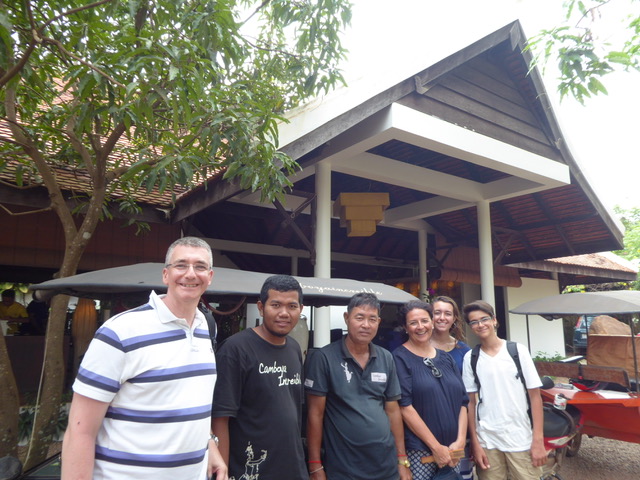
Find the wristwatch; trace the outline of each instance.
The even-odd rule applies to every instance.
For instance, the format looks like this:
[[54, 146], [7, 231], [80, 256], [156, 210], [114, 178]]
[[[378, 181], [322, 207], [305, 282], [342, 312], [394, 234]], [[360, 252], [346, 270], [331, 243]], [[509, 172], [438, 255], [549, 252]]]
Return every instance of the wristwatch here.
[[398, 458], [398, 464], [404, 466], [408, 468], [410, 468], [410, 464], [409, 460], [405, 457], [405, 458], [401, 460], [402, 459]]
[[212, 433], [210, 436], [210, 439], [214, 441], [215, 445], [218, 446], [219, 444], [219, 439], [216, 435]]

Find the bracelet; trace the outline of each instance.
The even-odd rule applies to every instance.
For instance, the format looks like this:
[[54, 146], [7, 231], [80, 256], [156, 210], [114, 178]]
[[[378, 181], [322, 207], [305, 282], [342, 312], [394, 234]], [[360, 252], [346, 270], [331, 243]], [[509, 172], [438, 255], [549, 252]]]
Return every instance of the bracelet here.
[[322, 467], [321, 465], [319, 468], [308, 473], [311, 475], [312, 475], [324, 469], [323, 465]]

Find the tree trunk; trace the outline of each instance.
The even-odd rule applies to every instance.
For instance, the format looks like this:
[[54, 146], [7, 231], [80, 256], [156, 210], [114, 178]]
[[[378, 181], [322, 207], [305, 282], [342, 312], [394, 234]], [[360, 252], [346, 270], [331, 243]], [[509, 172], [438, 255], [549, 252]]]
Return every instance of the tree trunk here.
[[4, 335], [0, 331], [0, 458], [8, 455], [17, 456], [18, 430], [19, 404], [18, 390], [7, 349]]
[[63, 343], [68, 301], [69, 297], [65, 295], [57, 295], [52, 299], [50, 314], [45, 342], [45, 349], [43, 369], [42, 389], [38, 399], [36, 414], [28, 452], [25, 462], [25, 470], [35, 466], [47, 458], [49, 447], [54, 437], [59, 414], [65, 375], [65, 367], [63, 353]]

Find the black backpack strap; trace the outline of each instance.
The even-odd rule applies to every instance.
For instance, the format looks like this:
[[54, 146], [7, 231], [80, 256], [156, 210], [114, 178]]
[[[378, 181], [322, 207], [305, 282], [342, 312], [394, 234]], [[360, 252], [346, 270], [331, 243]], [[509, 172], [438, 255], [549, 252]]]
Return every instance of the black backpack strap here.
[[214, 317], [212, 313], [205, 303], [202, 300], [198, 305], [198, 309], [202, 312], [207, 322], [211, 341], [213, 350], [215, 352], [217, 347], [216, 343], [217, 329], [217, 325]]
[[470, 364], [474, 378], [477, 388], [477, 393], [476, 391], [478, 402], [477, 400], [476, 412], [476, 416], [479, 421], [479, 414], [478, 412], [480, 403], [483, 403], [480, 394], [480, 389], [481, 385], [477, 373], [477, 366], [480, 348], [479, 344], [473, 347], [471, 351]]
[[517, 343], [512, 341], [507, 341], [507, 349], [515, 364], [517, 369], [517, 373], [516, 378], [519, 378], [522, 384], [524, 389], [527, 402], [528, 408], [527, 412], [530, 420], [531, 425], [533, 426], [532, 416], [531, 409], [531, 403], [527, 387], [518, 353]]

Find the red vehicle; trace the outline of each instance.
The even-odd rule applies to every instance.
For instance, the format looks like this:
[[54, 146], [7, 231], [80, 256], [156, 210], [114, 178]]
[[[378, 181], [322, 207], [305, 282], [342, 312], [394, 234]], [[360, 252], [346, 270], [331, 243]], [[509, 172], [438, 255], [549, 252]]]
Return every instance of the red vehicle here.
[[[551, 388], [541, 390], [544, 402], [553, 402], [556, 394], [563, 394], [567, 399], [567, 406], [574, 407], [580, 411], [583, 423], [581, 433], [575, 436], [569, 448], [568, 455], [577, 454], [582, 434], [607, 438], [640, 444], [640, 400], [638, 358], [639, 338], [635, 336], [634, 322], [630, 320], [631, 336], [601, 336], [594, 339], [594, 344], [590, 341], [588, 349], [600, 342], [604, 354], [590, 356], [587, 350], [587, 358], [607, 360], [609, 364], [605, 365], [595, 363], [537, 362], [536, 366], [540, 375], [569, 378], [571, 382], [556, 384]], [[640, 291], [612, 291], [606, 292], [575, 293], [552, 296], [528, 302], [512, 310], [511, 313], [527, 315], [540, 315], [546, 318], [560, 318], [567, 315], [616, 315], [640, 313]]]
[[[544, 444], [548, 454], [547, 462], [543, 469], [541, 480], [562, 480], [558, 472], [566, 455], [571, 452], [576, 438], [579, 438], [583, 424], [583, 416], [580, 410], [572, 405], [561, 403], [544, 401], [543, 405], [544, 413]], [[551, 377], [544, 377], [542, 390], [544, 398], [548, 397], [545, 392], [556, 387]]]

